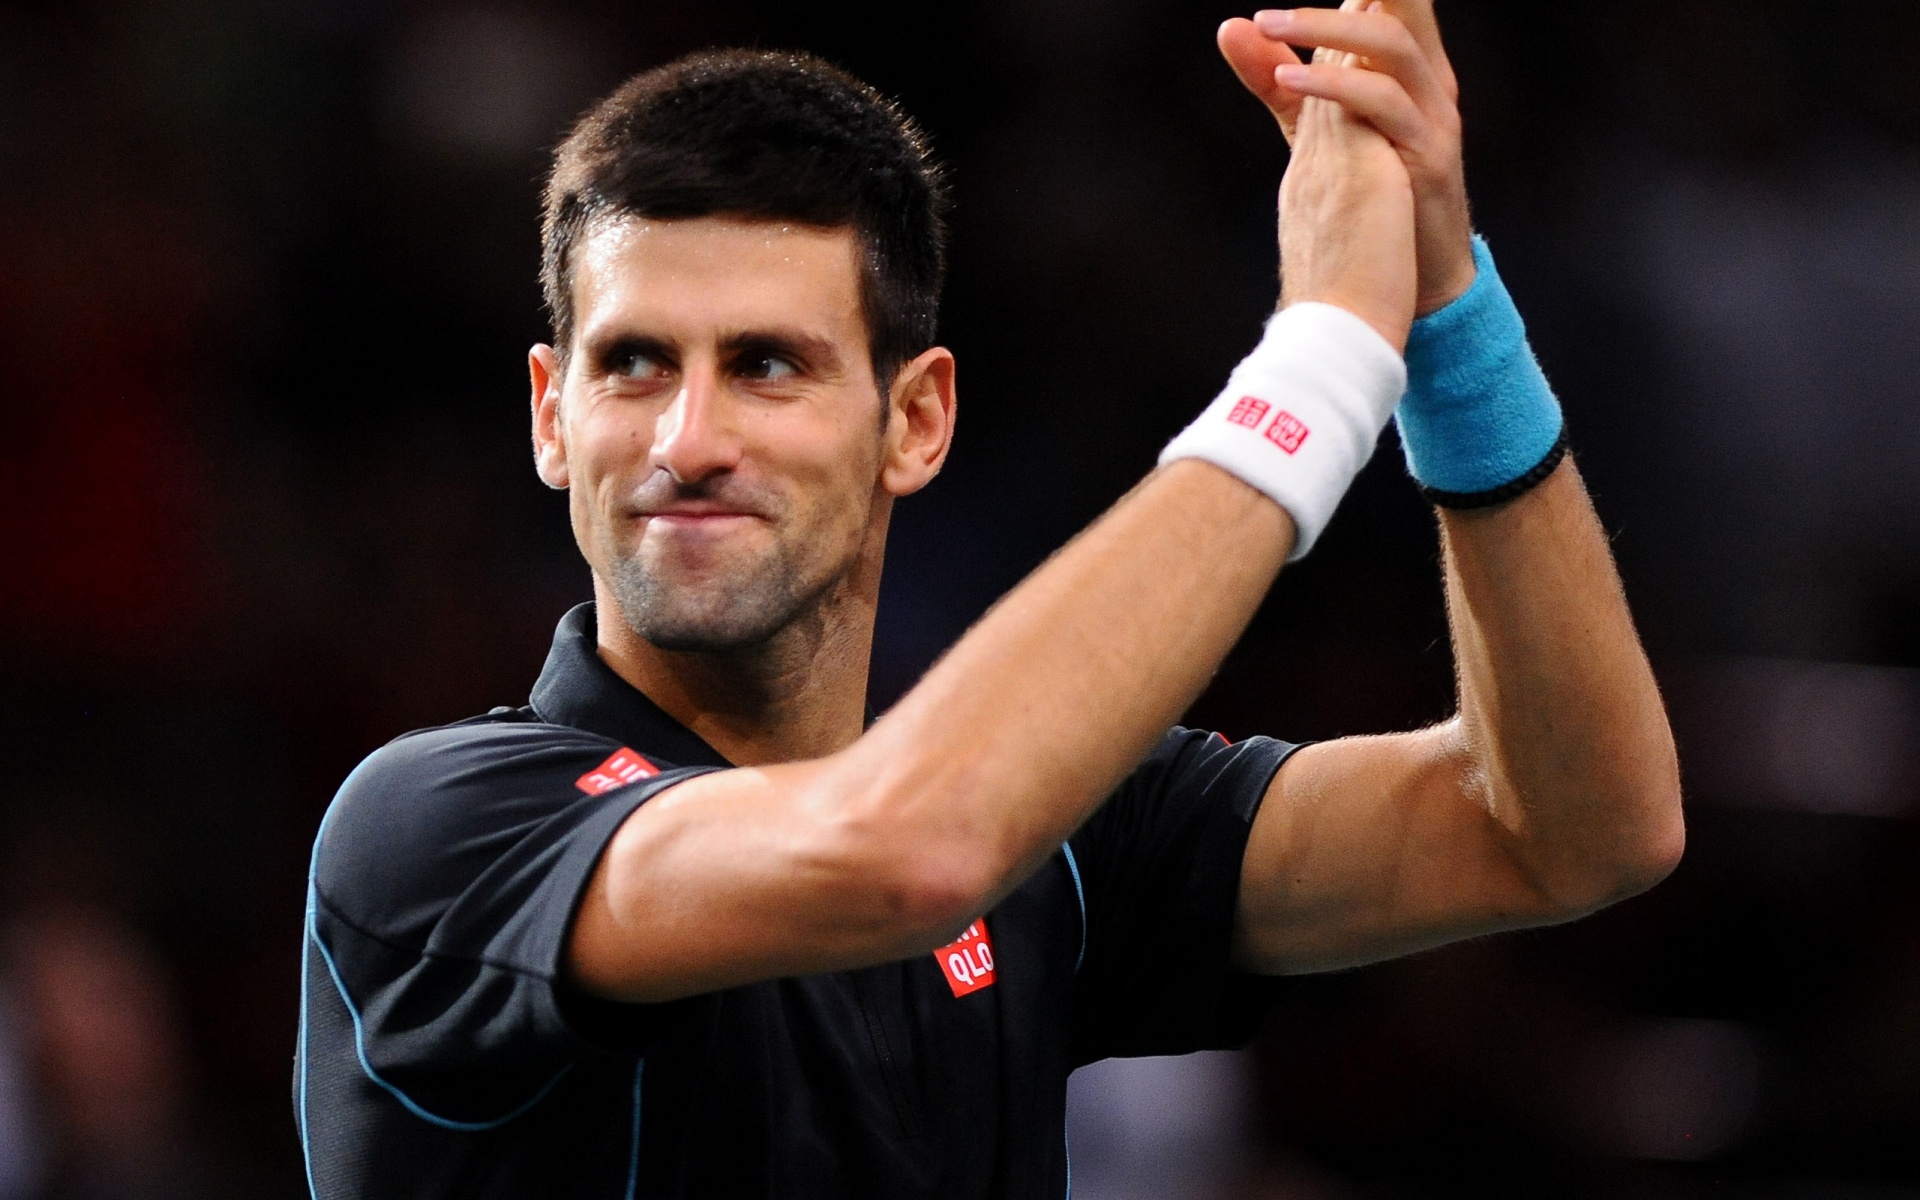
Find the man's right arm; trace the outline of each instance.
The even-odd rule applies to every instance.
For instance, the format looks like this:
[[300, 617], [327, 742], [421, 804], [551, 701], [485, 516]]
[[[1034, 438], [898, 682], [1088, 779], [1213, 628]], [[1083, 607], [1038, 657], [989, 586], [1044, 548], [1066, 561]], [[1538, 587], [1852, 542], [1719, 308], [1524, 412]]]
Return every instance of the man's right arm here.
[[[600, 861], [574, 922], [566, 958], [575, 983], [615, 1001], [662, 1001], [771, 978], [846, 969], [898, 959], [938, 947], [1027, 878], [1092, 812], [1195, 699], [1239, 636], [1294, 546], [1295, 522], [1268, 494], [1205, 462], [1177, 461], [1155, 473], [1000, 602], [895, 708], [846, 750], [819, 760], [704, 775], [665, 791], [627, 818]], [[1332, 303], [1362, 318], [1397, 350], [1404, 345], [1414, 306], [1411, 186], [1396, 152], [1376, 133], [1326, 104], [1310, 107], [1282, 196], [1287, 301]]]
[[575, 921], [567, 960], [576, 982], [594, 994], [627, 1001], [660, 1001], [764, 979], [856, 967], [900, 958], [941, 945], [1020, 882], [1070, 835], [1199, 694], [1258, 606], [1293, 545], [1292, 523], [1284, 511], [1250, 486], [1207, 464], [1181, 461], [1153, 475], [998, 604], [900, 703], [848, 749], [820, 760], [707, 774], [673, 788], [636, 810], [609, 844]]

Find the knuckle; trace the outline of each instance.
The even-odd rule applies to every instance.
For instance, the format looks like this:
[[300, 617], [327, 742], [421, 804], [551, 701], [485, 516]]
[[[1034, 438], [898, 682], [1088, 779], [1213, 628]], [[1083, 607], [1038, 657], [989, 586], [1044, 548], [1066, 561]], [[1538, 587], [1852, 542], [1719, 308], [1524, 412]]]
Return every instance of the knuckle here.
[[1411, 36], [1409, 24], [1403, 10], [1407, 7], [1407, 0], [1375, 0], [1375, 13], [1380, 19], [1380, 25], [1383, 35], [1397, 44]]
[[1411, 32], [1400, 17], [1384, 10], [1373, 10], [1365, 14], [1369, 21], [1371, 33], [1384, 44], [1396, 50], [1417, 48], [1417, 44]]
[[1375, 72], [1366, 72], [1363, 79], [1356, 81], [1364, 94], [1380, 104], [1394, 104], [1405, 94], [1404, 89], [1391, 77]]

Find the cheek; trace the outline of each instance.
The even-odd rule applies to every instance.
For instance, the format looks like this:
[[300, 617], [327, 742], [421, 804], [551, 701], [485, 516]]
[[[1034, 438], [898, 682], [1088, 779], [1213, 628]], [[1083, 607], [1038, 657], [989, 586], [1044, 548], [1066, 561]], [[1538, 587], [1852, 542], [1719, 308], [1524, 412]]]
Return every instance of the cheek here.
[[795, 512], [815, 535], [829, 537], [836, 543], [859, 537], [869, 519], [879, 462], [880, 437], [877, 415], [869, 414], [865, 422], [811, 420], [801, 427], [784, 429], [779, 444], [786, 449], [787, 475], [795, 488]]
[[575, 490], [599, 496], [611, 488], [629, 487], [643, 470], [652, 441], [656, 416], [649, 406], [601, 404], [568, 425], [568, 452]]
[[652, 436], [652, 419], [637, 406], [595, 405], [588, 398], [569, 414], [565, 424], [569, 478], [569, 515], [576, 542], [592, 565], [601, 569], [610, 555], [616, 554], [622, 534], [613, 515], [640, 482]]

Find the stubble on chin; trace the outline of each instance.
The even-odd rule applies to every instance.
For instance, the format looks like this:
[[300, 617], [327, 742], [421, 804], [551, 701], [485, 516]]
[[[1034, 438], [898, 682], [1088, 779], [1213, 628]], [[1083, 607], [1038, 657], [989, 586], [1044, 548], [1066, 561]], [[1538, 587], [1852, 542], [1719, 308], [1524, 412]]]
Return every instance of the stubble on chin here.
[[757, 562], [697, 581], [675, 580], [636, 554], [617, 556], [606, 580], [624, 619], [636, 635], [662, 650], [693, 653], [716, 653], [748, 649], [766, 643], [795, 620], [816, 600], [822, 587], [808, 587], [796, 565], [777, 552]]

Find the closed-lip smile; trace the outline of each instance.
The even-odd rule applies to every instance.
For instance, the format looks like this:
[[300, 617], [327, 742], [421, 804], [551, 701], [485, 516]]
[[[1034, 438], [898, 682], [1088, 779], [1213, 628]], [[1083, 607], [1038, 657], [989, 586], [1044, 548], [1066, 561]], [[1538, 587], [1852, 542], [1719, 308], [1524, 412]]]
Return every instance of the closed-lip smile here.
[[670, 524], [694, 527], [734, 520], [760, 520], [759, 514], [742, 510], [719, 502], [691, 500], [675, 502], [663, 508], [638, 512], [635, 516], [644, 521], [663, 521]]

